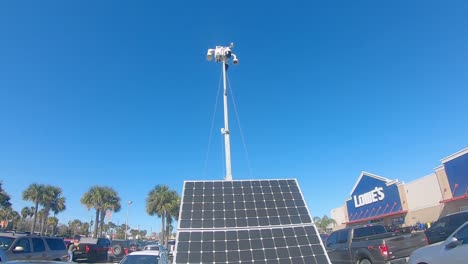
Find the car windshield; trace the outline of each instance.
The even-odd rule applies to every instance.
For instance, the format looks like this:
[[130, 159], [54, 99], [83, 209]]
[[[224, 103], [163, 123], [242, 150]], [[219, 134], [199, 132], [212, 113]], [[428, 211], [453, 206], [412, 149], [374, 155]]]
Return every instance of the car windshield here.
[[1, 236], [0, 239], [0, 249], [5, 251], [6, 250], [8, 249], [14, 240], [14, 238], [10, 237], [5, 237]]
[[125, 257], [120, 264], [155, 264], [159, 263], [159, 257], [154, 255], [129, 255]]

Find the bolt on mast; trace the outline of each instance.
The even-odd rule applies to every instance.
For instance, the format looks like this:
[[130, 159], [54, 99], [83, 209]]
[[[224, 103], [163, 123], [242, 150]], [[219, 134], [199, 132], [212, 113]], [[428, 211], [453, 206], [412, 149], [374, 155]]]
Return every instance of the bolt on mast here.
[[238, 64], [238, 60], [236, 55], [231, 51], [234, 45], [232, 42], [229, 47], [222, 46], [218, 46], [214, 49], [208, 49], [207, 56], [207, 60], [210, 61], [212, 60], [214, 55], [215, 62], [221, 62], [223, 75], [223, 83], [224, 89], [223, 93], [224, 109], [224, 128], [221, 128], [221, 132], [224, 136], [225, 146], [225, 155], [226, 171], [225, 180], [232, 181], [231, 151], [230, 150], [230, 138], [228, 116], [228, 106], [226, 78], [226, 71], [228, 67], [228, 62], [230, 58], [234, 58], [232, 60], [233, 64]]

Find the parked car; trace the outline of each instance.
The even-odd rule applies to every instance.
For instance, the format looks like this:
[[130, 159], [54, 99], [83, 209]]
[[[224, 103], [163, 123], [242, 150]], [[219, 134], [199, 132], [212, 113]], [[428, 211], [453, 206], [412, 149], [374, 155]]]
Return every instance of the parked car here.
[[443, 241], [459, 227], [468, 220], [468, 211], [464, 211], [466, 212], [461, 212], [447, 215], [442, 217], [431, 225], [431, 227], [426, 230], [425, 232], [429, 245], [437, 242]]
[[94, 262], [102, 260], [105, 261], [107, 260], [107, 253], [110, 245], [110, 241], [106, 238], [101, 238], [81, 237], [77, 247], [73, 254], [74, 254], [74, 260], [79, 259], [87, 259], [88, 262]]
[[144, 246], [143, 250], [155, 250], [159, 251], [163, 250], [163, 249], [162, 245], [156, 244], [150, 244], [145, 246]]
[[167, 257], [164, 251], [152, 250], [144, 250], [142, 251], [138, 251], [130, 253], [122, 259], [119, 263], [120, 264], [166, 264], [167, 262]]
[[334, 264], [354, 263], [359, 264], [368, 264], [377, 263], [381, 264], [400, 263], [406, 263], [406, 258], [410, 255], [412, 251], [423, 246], [428, 245], [423, 232], [418, 232], [407, 234], [403, 234], [388, 232], [383, 225], [367, 225], [365, 226], [358, 226], [350, 227], [332, 232], [327, 239], [325, 246], [331, 262]]
[[0, 232], [0, 250], [3, 250], [5, 254], [10, 261], [15, 260], [52, 260], [59, 261], [66, 260], [68, 257], [67, 250], [63, 238], [33, 235], [27, 233], [9, 232]]
[[176, 240], [169, 240], [168, 242], [168, 246], [167, 250], [168, 252], [168, 256], [173, 256], [173, 254], [175, 250]]
[[55, 261], [37, 260], [15, 260], [11, 261], [5, 262], [5, 264], [67, 264], [70, 262], [64, 261]]
[[3, 250], [0, 250], [0, 262], [4, 262], [8, 261], [8, 259], [6, 255]]
[[108, 254], [107, 261], [110, 262], [117, 262], [124, 258], [127, 255], [132, 252], [140, 250], [137, 243], [131, 240], [115, 239], [111, 241], [111, 244], [108, 250]]
[[325, 233], [321, 233], [319, 234], [322, 241], [325, 246], [327, 240], [329, 236], [330, 235]]
[[410, 256], [409, 260], [409, 264], [443, 264], [447, 263], [454, 264], [466, 264], [468, 261], [468, 221], [467, 221], [451, 234], [445, 241], [437, 243], [415, 250]]

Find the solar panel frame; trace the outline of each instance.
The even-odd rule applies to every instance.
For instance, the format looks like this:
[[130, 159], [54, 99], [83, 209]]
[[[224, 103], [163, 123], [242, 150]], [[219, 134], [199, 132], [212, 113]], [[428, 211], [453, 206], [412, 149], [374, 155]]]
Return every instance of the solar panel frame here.
[[185, 181], [181, 203], [181, 211], [179, 217], [179, 228], [190, 228], [194, 229], [215, 228], [240, 228], [258, 226], [268, 227], [272, 226], [294, 224], [304, 224], [313, 223], [308, 206], [304, 203], [302, 192], [299, 187], [296, 179], [266, 179], [268, 180], [240, 181], [222, 181], [218, 180], [208, 181]]
[[202, 181], [185, 181], [183, 187], [177, 234], [177, 241], [174, 259], [174, 263], [282, 263], [305, 263], [309, 264], [330, 262], [311, 216], [309, 209], [304, 201], [303, 195], [296, 179], [264, 179], [260, 180], [246, 180], [224, 181], [220, 180]]
[[275, 263], [288, 263], [294, 259], [294, 263], [311, 263], [310, 258], [325, 260], [316, 263], [328, 263], [328, 258], [315, 227], [312, 223], [311, 225], [253, 229], [223, 230], [191, 230], [179, 231], [177, 246], [176, 263], [206, 263], [210, 262], [219, 263], [232, 263], [240, 261], [244, 262]]

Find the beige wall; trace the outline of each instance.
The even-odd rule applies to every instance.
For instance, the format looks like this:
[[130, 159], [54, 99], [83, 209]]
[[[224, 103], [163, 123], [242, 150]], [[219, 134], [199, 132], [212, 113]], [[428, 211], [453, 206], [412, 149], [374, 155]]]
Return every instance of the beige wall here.
[[408, 209], [408, 203], [406, 193], [405, 185], [403, 184], [399, 184], [398, 186], [398, 190], [400, 198], [402, 209], [402, 210], [407, 211]]
[[408, 225], [413, 225], [417, 223], [418, 222], [425, 223], [429, 222], [433, 222], [439, 218], [441, 214], [444, 207], [444, 205], [442, 204], [437, 204], [437, 205], [418, 210], [408, 211], [408, 212], [405, 218], [405, 224]]
[[437, 176], [438, 183], [440, 188], [440, 192], [442, 195], [442, 199], [440, 200], [445, 200], [453, 198], [448, 180], [445, 170], [444, 166], [442, 165], [435, 169], [435, 173]]
[[468, 206], [468, 200], [466, 199], [462, 200], [453, 201], [449, 203], [445, 204], [444, 208], [441, 213], [441, 216], [444, 216], [448, 214], [455, 213], [461, 211], [461, 208]]
[[403, 192], [405, 193], [406, 199], [406, 209], [408, 212], [405, 218], [405, 225], [413, 225], [419, 222], [425, 223], [434, 221], [438, 219], [443, 209], [444, 205], [439, 202], [442, 200], [442, 194], [439, 185], [439, 181], [436, 173], [431, 174], [417, 179], [417, 180], [404, 184]]
[[346, 222], [345, 211], [345, 205], [342, 206], [337, 208], [332, 209], [330, 212], [330, 217], [336, 221], [337, 225], [335, 226], [331, 227], [333, 231], [345, 228], [346, 226], [344, 223]]
[[404, 191], [406, 195], [407, 201], [407, 210], [412, 211], [419, 210], [431, 207], [438, 206], [442, 199], [442, 195], [439, 187], [439, 183], [437, 177], [435, 173], [423, 177], [409, 183], [404, 184]]

